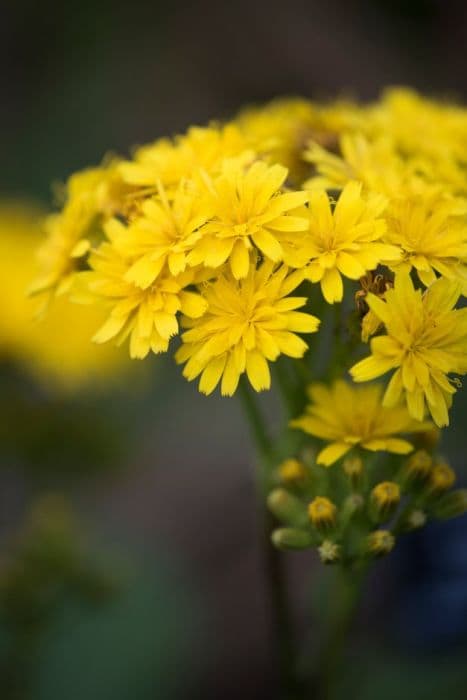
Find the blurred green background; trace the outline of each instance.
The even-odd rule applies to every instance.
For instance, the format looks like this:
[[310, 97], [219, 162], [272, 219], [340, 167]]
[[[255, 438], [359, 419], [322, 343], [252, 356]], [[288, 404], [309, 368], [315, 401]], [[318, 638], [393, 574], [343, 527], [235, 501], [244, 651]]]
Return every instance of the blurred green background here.
[[[184, 381], [170, 359], [155, 359], [130, 368], [124, 379], [96, 390], [56, 395], [9, 362], [0, 368], [0, 697], [5, 700], [168, 700], [204, 698], [275, 698], [276, 681], [256, 520], [250, 443], [236, 401], [198, 396], [196, 387]], [[8, 1], [0, 9], [0, 197], [30, 199], [49, 206], [52, 183], [61, 182], [76, 169], [99, 162], [108, 151], [127, 152], [131, 146], [213, 119], [226, 117], [243, 105], [286, 93], [321, 99], [343, 93], [370, 100], [387, 84], [408, 84], [428, 93], [467, 98], [467, 10], [464, 1], [422, 0], [343, 0], [283, 2], [256, 0], [161, 3]], [[343, 696], [357, 686], [359, 699], [431, 700], [442, 693], [453, 700], [466, 698], [467, 584], [467, 525], [457, 520], [414, 535], [387, 561], [375, 568], [353, 635], [349, 663], [342, 679]], [[290, 576], [296, 598], [296, 624], [304, 638], [314, 634], [305, 623], [316, 562], [311, 555], [289, 556]], [[463, 473], [467, 395], [460, 393], [444, 448], [458, 471]], [[275, 418], [274, 394], [263, 399]]]

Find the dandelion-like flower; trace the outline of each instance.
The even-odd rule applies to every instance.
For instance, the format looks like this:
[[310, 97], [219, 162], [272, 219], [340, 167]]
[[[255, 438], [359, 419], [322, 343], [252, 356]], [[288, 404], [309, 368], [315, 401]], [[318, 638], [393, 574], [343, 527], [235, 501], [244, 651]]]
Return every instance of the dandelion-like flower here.
[[382, 385], [373, 385], [366, 387], [353, 386], [342, 380], [338, 380], [330, 387], [320, 383], [311, 384], [307, 391], [312, 402], [307, 405], [305, 414], [291, 421], [291, 426], [330, 443], [320, 451], [317, 457], [317, 463], [329, 466], [358, 446], [369, 451], [386, 451], [398, 454], [407, 454], [413, 449], [412, 444], [406, 439], [398, 437], [402, 434], [426, 430], [430, 427], [430, 423], [421, 423], [411, 418], [406, 408], [402, 406], [392, 408], [382, 407]]
[[236, 157], [250, 149], [235, 123], [221, 126], [191, 127], [185, 135], [179, 136], [173, 141], [169, 139], [160, 139], [153, 143], [142, 147], [137, 150], [132, 161], [121, 162], [119, 171], [124, 181], [132, 185], [144, 188], [155, 188], [160, 181], [167, 189], [176, 188], [181, 180], [190, 177], [201, 168], [209, 173], [218, 174], [225, 158]]
[[[130, 357], [142, 359], [152, 350], [155, 354], [167, 351], [170, 339], [178, 333], [177, 313], [181, 312], [188, 317], [202, 316], [206, 308], [206, 303], [199, 294], [187, 289], [194, 281], [194, 271], [188, 271], [174, 277], [168, 273], [159, 276], [149, 288], [143, 289], [126, 280], [126, 274], [131, 264], [128, 260], [120, 255], [114, 246], [109, 243], [104, 243], [90, 255], [91, 272], [81, 273], [86, 279], [90, 291], [111, 306], [110, 315], [92, 339], [99, 344], [113, 339], [118, 345], [130, 337]], [[116, 230], [116, 221], [112, 220], [109, 234], [114, 240], [119, 236]]]
[[241, 279], [247, 277], [251, 260], [259, 250], [264, 257], [274, 262], [283, 261], [298, 268], [294, 255], [297, 244], [293, 237], [300, 239], [300, 234], [307, 229], [307, 220], [290, 212], [307, 202], [308, 194], [302, 191], [286, 192], [282, 189], [288, 173], [287, 169], [277, 164], [270, 167], [263, 162], [257, 161], [245, 170], [244, 164], [237, 160], [226, 161], [222, 176], [208, 183], [212, 195], [213, 219], [203, 228], [203, 236], [188, 259], [193, 264], [203, 264], [208, 267], [218, 268], [228, 260], [234, 279]]
[[436, 280], [438, 274], [467, 283], [467, 232], [466, 207], [453, 199], [442, 198], [439, 196], [425, 195], [425, 196], [401, 198], [392, 202], [387, 218], [388, 230], [386, 236], [387, 241], [399, 247], [402, 252], [402, 258], [395, 268], [409, 270], [414, 267], [420, 280], [427, 286]]
[[143, 289], [148, 288], [167, 266], [169, 273], [175, 276], [186, 270], [188, 254], [202, 235], [201, 228], [209, 218], [210, 210], [205, 200], [196, 191], [190, 190], [183, 181], [169, 201], [163, 186], [159, 184], [159, 196], [147, 199], [142, 205], [141, 215], [134, 220], [116, 239], [115, 244], [118, 250], [123, 256], [134, 259], [126, 274], [125, 279]]
[[306, 240], [307, 255], [310, 261], [306, 269], [306, 275], [311, 282], [320, 283], [323, 295], [328, 303], [340, 302], [343, 297], [343, 286], [342, 275], [351, 279], [358, 279], [364, 275], [367, 270], [373, 269], [384, 260], [397, 260], [400, 254], [396, 247], [386, 244], [382, 240], [385, 229], [385, 221], [380, 217], [386, 205], [386, 199], [378, 195], [370, 195], [365, 200], [361, 193], [361, 184], [352, 181], [345, 186], [332, 212], [330, 198], [324, 190], [312, 191], [308, 213], [308, 228]]
[[423, 420], [427, 408], [437, 425], [441, 427], [449, 424], [448, 410], [456, 389], [454, 383], [449, 380], [448, 374], [465, 374], [467, 370], [467, 308], [454, 309], [460, 294], [460, 286], [455, 282], [441, 277], [424, 292], [415, 289], [409, 275], [404, 272], [396, 275], [394, 288], [387, 291], [383, 300], [371, 294], [367, 297], [367, 304], [385, 326], [386, 334], [375, 337], [371, 340], [371, 355], [357, 363], [351, 370], [352, 377], [358, 382], [368, 381], [395, 369], [384, 396], [384, 406], [389, 407], [396, 406], [404, 396], [411, 416], [417, 420]]
[[183, 344], [175, 356], [179, 363], [186, 362], [183, 374], [187, 379], [192, 380], [201, 375], [199, 387], [201, 392], [209, 395], [221, 380], [221, 394], [230, 396], [235, 392], [241, 375], [245, 372], [255, 391], [269, 389], [271, 380], [268, 362], [276, 360], [280, 354], [296, 358], [302, 357], [308, 346], [298, 334], [318, 331], [319, 320], [310, 314], [296, 311], [305, 305], [307, 298], [289, 296], [303, 279], [299, 271], [291, 272], [283, 265], [276, 271], [272, 262], [264, 262], [258, 270], [251, 268], [247, 278], [238, 281], [228, 272], [206, 286], [203, 295], [208, 310], [201, 318], [186, 323], [189, 329], [182, 335]]

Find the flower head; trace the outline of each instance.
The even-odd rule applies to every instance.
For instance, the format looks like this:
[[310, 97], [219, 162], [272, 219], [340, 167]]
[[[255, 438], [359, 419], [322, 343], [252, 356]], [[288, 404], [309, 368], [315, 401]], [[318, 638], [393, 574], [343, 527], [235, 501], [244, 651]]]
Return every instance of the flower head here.
[[318, 383], [313, 384], [307, 389], [312, 402], [307, 406], [305, 414], [291, 422], [292, 427], [298, 428], [309, 434], [331, 443], [321, 450], [317, 457], [317, 463], [329, 466], [346, 454], [356, 446], [372, 451], [386, 451], [402, 454], [408, 453], [413, 449], [411, 443], [397, 436], [403, 433], [426, 430], [430, 424], [417, 422], [411, 418], [404, 407], [387, 408], [382, 405], [382, 386], [374, 385], [366, 387], [355, 387], [339, 379], [331, 387]]
[[[186, 270], [188, 254], [202, 235], [201, 228], [209, 218], [210, 210], [206, 200], [182, 182], [169, 201], [163, 186], [159, 185], [159, 196], [146, 199], [142, 206], [140, 216], [134, 219], [126, 229], [122, 229], [114, 244], [121, 254], [134, 260], [127, 272], [125, 279], [143, 289], [148, 288], [167, 266], [169, 273], [175, 276]], [[120, 226], [118, 221], [110, 225]]]
[[240, 377], [245, 371], [254, 390], [259, 391], [270, 388], [270, 376], [268, 361], [275, 361], [281, 353], [295, 358], [302, 357], [308, 346], [296, 333], [311, 333], [317, 331], [320, 321], [312, 315], [296, 310], [306, 304], [306, 298], [289, 296], [302, 280], [302, 276], [298, 271], [290, 273], [286, 266], [282, 266], [276, 271], [272, 262], [264, 262], [259, 269], [251, 268], [246, 278], [238, 281], [228, 271], [213, 282], [206, 285], [202, 294], [208, 309], [200, 319], [186, 322], [188, 329], [182, 336], [183, 344], [175, 356], [179, 363], [187, 362], [183, 374], [187, 379], [192, 380], [201, 375], [199, 388], [202, 393], [210, 394], [222, 378], [221, 391], [223, 395], [232, 395], [236, 390]]
[[396, 269], [416, 270], [420, 280], [427, 286], [435, 281], [438, 274], [467, 283], [467, 225], [465, 205], [461, 205], [455, 199], [425, 194], [425, 196], [398, 198], [392, 202], [387, 217], [388, 228], [386, 238], [388, 242], [399, 247], [402, 252], [402, 261], [392, 266]]
[[332, 212], [330, 198], [324, 190], [312, 191], [308, 213], [308, 228], [306, 240], [307, 254], [310, 261], [306, 269], [306, 276], [313, 282], [320, 282], [323, 295], [328, 303], [340, 302], [343, 297], [343, 288], [342, 275], [351, 279], [357, 279], [365, 275], [365, 271], [373, 269], [384, 260], [393, 260], [399, 257], [398, 249], [381, 241], [386, 225], [381, 217], [387, 201], [379, 195], [371, 195], [365, 200], [361, 194], [361, 185], [353, 181], [345, 186]]
[[247, 142], [235, 124], [227, 124], [223, 126], [191, 127], [185, 135], [179, 136], [173, 141], [169, 139], [160, 139], [153, 143], [142, 147], [137, 150], [132, 161], [122, 162], [118, 168], [124, 181], [132, 185], [148, 188], [155, 188], [160, 181], [167, 190], [176, 188], [181, 180], [192, 176], [200, 169], [213, 174], [218, 174], [224, 159], [238, 156], [248, 150]]
[[438, 279], [424, 292], [415, 289], [409, 275], [403, 272], [396, 274], [394, 288], [387, 291], [383, 300], [370, 294], [367, 298], [368, 305], [385, 326], [386, 334], [371, 339], [371, 355], [357, 363], [351, 370], [352, 377], [358, 382], [368, 381], [395, 369], [385, 394], [384, 405], [388, 407], [396, 406], [404, 396], [410, 415], [417, 420], [423, 420], [426, 407], [439, 427], [449, 423], [448, 411], [456, 388], [447, 376], [451, 373], [462, 374], [467, 373], [467, 308], [455, 310], [454, 307], [460, 295], [460, 287], [456, 282], [443, 278]]
[[247, 276], [252, 258], [254, 263], [258, 250], [266, 258], [274, 262], [283, 261], [297, 267], [293, 257], [296, 244], [293, 238], [298, 238], [307, 227], [307, 222], [304, 218], [291, 214], [292, 210], [304, 204], [309, 198], [306, 192], [283, 192], [282, 188], [287, 177], [287, 169], [280, 165], [268, 166], [259, 160], [246, 169], [240, 160], [226, 161], [221, 177], [207, 182], [212, 196], [213, 218], [203, 229], [203, 235], [189, 258], [191, 264], [203, 264], [208, 267], [218, 268], [228, 260], [234, 279], [241, 279]]
[[[189, 317], [201, 316], [205, 310], [206, 303], [199, 294], [187, 289], [194, 281], [194, 274], [192, 270], [173, 277], [168, 273], [159, 276], [150, 287], [143, 289], [125, 279], [132, 262], [121, 256], [111, 243], [104, 243], [90, 255], [91, 271], [83, 273], [91, 293], [105, 301], [111, 308], [109, 317], [92, 339], [99, 344], [114, 339], [119, 344], [130, 337], [130, 357], [135, 358], [144, 358], [151, 350], [155, 353], [165, 352], [168, 348], [170, 338], [178, 333], [177, 313], [181, 312]], [[116, 238], [115, 221], [110, 235]]]

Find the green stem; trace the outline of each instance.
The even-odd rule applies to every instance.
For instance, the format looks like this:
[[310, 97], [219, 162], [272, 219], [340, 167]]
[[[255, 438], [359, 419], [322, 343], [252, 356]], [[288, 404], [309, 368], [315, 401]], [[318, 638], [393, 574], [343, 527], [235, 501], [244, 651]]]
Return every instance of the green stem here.
[[275, 525], [274, 520], [266, 505], [266, 499], [272, 484], [272, 470], [275, 465], [273, 444], [270, 438], [261, 412], [254, 396], [244, 377], [240, 381], [239, 393], [255, 444], [260, 457], [257, 478], [257, 491], [258, 509], [261, 520], [261, 541], [266, 575], [267, 579], [273, 632], [278, 662], [281, 699], [294, 700], [299, 697], [299, 684], [296, 677], [296, 663], [294, 637], [287, 593], [286, 571], [282, 554], [271, 545], [271, 535]]
[[344, 648], [348, 632], [356, 610], [366, 569], [362, 567], [358, 568], [342, 565], [336, 568], [335, 589], [329, 599], [329, 615], [324, 643], [319, 656], [319, 662], [316, 669], [316, 675], [313, 681], [313, 697], [317, 700], [334, 700], [336, 682], [341, 676], [341, 667]]

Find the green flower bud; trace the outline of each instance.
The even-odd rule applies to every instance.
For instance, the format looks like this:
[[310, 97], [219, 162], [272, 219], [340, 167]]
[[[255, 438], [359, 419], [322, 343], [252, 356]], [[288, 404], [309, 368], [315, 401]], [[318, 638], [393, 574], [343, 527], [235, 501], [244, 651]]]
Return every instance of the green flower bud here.
[[362, 459], [358, 456], [352, 456], [346, 458], [343, 463], [343, 469], [353, 489], [358, 489], [362, 482], [364, 472], [364, 468]]
[[450, 489], [454, 484], [456, 480], [456, 476], [454, 471], [445, 461], [434, 465], [430, 472], [429, 479], [426, 488], [426, 494], [430, 497], [437, 497]]
[[298, 526], [307, 524], [307, 516], [306, 507], [300, 499], [294, 496], [284, 489], [280, 488], [273, 490], [269, 495], [267, 500], [269, 509], [276, 517], [279, 520], [285, 524]]
[[467, 512], [467, 489], [457, 489], [459, 490], [452, 491], [441, 496], [432, 509], [433, 516], [441, 520], [448, 519], [460, 516]]
[[403, 487], [408, 486], [415, 486], [423, 484], [426, 482], [430, 474], [432, 465], [432, 456], [425, 450], [421, 449], [413, 453], [405, 463], [402, 469], [401, 478], [400, 480]]
[[301, 550], [309, 548], [315, 544], [314, 538], [310, 532], [293, 528], [283, 528], [277, 529], [272, 533], [272, 542], [278, 549], [287, 550]]
[[386, 555], [391, 552], [395, 544], [395, 539], [392, 533], [387, 530], [376, 530], [368, 535], [365, 542], [365, 553], [370, 556], [377, 557]]

